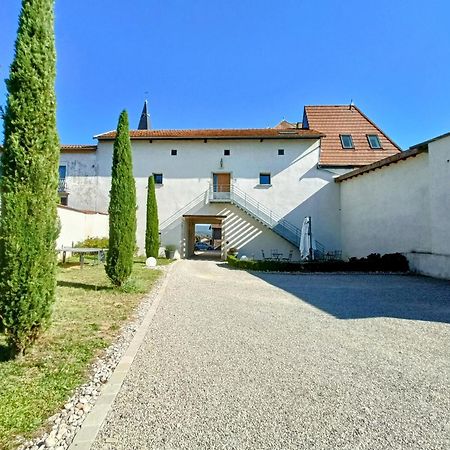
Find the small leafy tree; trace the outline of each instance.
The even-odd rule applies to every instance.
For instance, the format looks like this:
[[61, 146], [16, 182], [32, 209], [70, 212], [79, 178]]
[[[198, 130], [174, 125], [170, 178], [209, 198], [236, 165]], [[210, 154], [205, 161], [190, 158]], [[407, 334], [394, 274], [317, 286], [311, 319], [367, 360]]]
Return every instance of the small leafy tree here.
[[127, 281], [132, 271], [136, 232], [136, 191], [132, 165], [132, 152], [129, 134], [129, 124], [127, 112], [123, 110], [119, 118], [116, 136], [114, 143], [112, 169], [112, 181], [110, 194], [109, 215], [109, 248], [106, 263], [106, 272], [112, 283], [116, 286], [121, 286]]
[[57, 200], [59, 141], [56, 129], [56, 105], [55, 94], [56, 56], [54, 38], [54, 0], [23, 0], [13, 62], [11, 66], [9, 78], [6, 82], [8, 94], [4, 117], [4, 148], [2, 157], [0, 236], [0, 319], [14, 354], [22, 355], [49, 323], [56, 286], [56, 259], [55, 244], [58, 233]]
[[159, 226], [157, 206], [157, 202], [156, 198], [154, 177], [150, 176], [148, 180], [147, 205], [146, 228], [145, 244], [146, 252], [146, 257], [158, 257], [159, 249]]

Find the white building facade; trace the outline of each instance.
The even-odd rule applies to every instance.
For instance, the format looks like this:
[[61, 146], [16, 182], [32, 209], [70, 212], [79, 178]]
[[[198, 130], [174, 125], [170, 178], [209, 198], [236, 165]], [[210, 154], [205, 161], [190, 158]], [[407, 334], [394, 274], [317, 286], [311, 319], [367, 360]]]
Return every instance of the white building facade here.
[[[385, 135], [356, 108], [351, 106], [332, 107], [306, 107], [303, 121], [308, 124], [282, 122], [277, 127], [264, 129], [210, 130], [157, 130], [145, 129], [129, 131], [133, 153], [133, 166], [137, 192], [137, 243], [140, 253], [144, 253], [145, 224], [148, 177], [155, 176], [162, 246], [175, 245], [181, 257], [190, 257], [194, 250], [194, 224], [219, 224], [222, 231], [222, 258], [230, 248], [239, 250], [239, 255], [257, 259], [277, 253], [281, 256], [299, 260], [300, 227], [304, 217], [311, 216], [314, 240], [329, 251], [341, 249], [340, 186], [334, 182], [335, 176], [400, 151]], [[61, 157], [62, 172], [65, 176], [61, 198], [69, 207], [104, 213], [108, 211], [113, 146], [115, 131], [97, 135], [98, 146], [63, 146]], [[384, 148], [369, 149], [368, 134], [359, 135], [363, 123], [368, 132], [378, 136]], [[345, 149], [340, 131], [350, 133], [345, 143], [351, 142], [353, 147]], [[341, 123], [342, 130], [336, 130], [332, 120], [326, 119], [331, 115]], [[342, 155], [332, 156], [336, 145], [341, 148]], [[329, 131], [324, 130], [329, 122], [332, 126]], [[319, 131], [314, 125], [315, 120], [320, 126]]]
[[450, 279], [450, 133], [443, 135], [412, 147], [407, 151], [339, 177], [336, 181], [340, 184], [341, 208], [341, 242], [345, 256], [365, 256], [371, 253], [389, 253], [400, 252], [407, 256], [411, 268], [419, 273], [441, 278]]

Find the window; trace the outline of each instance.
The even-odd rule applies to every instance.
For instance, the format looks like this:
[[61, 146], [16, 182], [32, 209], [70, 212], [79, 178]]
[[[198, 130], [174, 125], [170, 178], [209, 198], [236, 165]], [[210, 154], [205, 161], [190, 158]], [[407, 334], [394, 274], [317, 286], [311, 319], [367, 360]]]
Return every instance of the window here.
[[59, 173], [58, 188], [58, 192], [67, 192], [67, 184], [66, 179], [67, 173], [67, 169], [66, 165], [60, 165], [59, 168]]
[[154, 180], [155, 184], [160, 185], [164, 184], [163, 183], [163, 174], [159, 173], [153, 173]]
[[225, 149], [224, 152], [224, 156], [230, 156], [230, 150], [229, 149]]
[[177, 150], [176, 149], [172, 149], [171, 152], [171, 156], [176, 156], [177, 154]]
[[278, 155], [281, 156], [285, 154], [285, 153], [284, 149], [278, 149]]
[[343, 148], [346, 149], [350, 149], [354, 148], [352, 137], [353, 136], [349, 135], [345, 134], [347, 135], [340, 135], [341, 143]]
[[68, 206], [68, 196], [64, 196], [60, 197], [60, 204], [64, 206]]
[[378, 135], [367, 135], [367, 137], [369, 144], [372, 149], [380, 149], [382, 148]]
[[271, 174], [269, 173], [260, 173], [259, 180], [259, 184], [262, 185], [271, 185]]
[[66, 165], [60, 165], [59, 168], [59, 179], [65, 180], [67, 173], [67, 169]]

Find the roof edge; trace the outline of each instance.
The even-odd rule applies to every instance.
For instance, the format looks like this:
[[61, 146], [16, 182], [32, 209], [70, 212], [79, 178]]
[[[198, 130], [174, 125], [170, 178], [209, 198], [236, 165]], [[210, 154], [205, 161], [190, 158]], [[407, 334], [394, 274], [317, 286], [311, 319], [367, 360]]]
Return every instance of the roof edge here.
[[104, 215], [108, 216], [108, 213], [99, 212], [90, 210], [84, 210], [78, 209], [64, 205], [58, 204], [57, 207], [58, 208], [62, 209], [76, 212], [88, 215], [96, 215], [94, 214]]
[[346, 174], [341, 175], [335, 178], [335, 182], [341, 182], [349, 179], [369, 172], [409, 158], [414, 157], [422, 153], [427, 153], [428, 149], [424, 147], [416, 148], [401, 152], [360, 168], [354, 170]]
[[417, 149], [415, 148], [426, 146], [431, 143], [443, 138], [445, 138], [450, 136], [450, 132], [447, 132], [425, 141], [421, 142], [410, 147], [410, 151], [412, 149]]
[[[160, 129], [144, 130], [149, 132], [149, 135], [137, 136], [132, 135], [134, 132], [143, 131], [143, 130], [129, 130], [130, 139], [135, 140], [187, 140], [208, 139], [212, 140], [241, 139], [307, 139], [318, 139], [326, 135], [316, 130], [297, 128], [288, 129], [264, 128], [219, 128], [217, 129]], [[107, 132], [95, 135], [94, 138], [98, 140], [115, 140], [116, 130], [112, 130]], [[170, 132], [198, 132], [196, 136], [171, 135]], [[236, 135], [214, 135], [214, 132], [225, 131], [231, 132], [236, 131]], [[239, 135], [240, 131], [255, 132], [251, 135]], [[275, 135], [267, 135], [263, 133], [269, 130], [279, 133]], [[155, 136], [150, 134], [160, 132], [164, 132], [170, 134]]]

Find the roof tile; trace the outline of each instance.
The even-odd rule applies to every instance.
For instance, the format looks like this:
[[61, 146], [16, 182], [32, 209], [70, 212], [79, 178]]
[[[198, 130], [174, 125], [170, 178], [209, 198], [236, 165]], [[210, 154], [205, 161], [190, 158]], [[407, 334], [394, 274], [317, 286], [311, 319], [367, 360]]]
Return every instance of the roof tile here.
[[[319, 130], [326, 135], [321, 139], [321, 151], [319, 164], [326, 166], [361, 166], [373, 163], [379, 160], [400, 152], [401, 150], [385, 133], [355, 106], [343, 105], [329, 105], [325, 106], [305, 106], [305, 119], [311, 128]], [[340, 134], [351, 134], [355, 149], [343, 149], [340, 140]], [[367, 138], [367, 134], [377, 134], [383, 149], [371, 149]]]
[[[240, 139], [244, 138], [251, 139], [262, 139], [266, 138], [273, 139], [299, 139], [303, 138], [316, 139], [322, 136], [323, 134], [313, 129], [285, 129], [265, 128], [263, 129], [199, 129], [177, 130], [130, 130], [130, 138], [133, 139], [234, 139], [232, 138]], [[109, 140], [114, 139], [116, 135], [116, 130], [94, 136], [100, 140]]]

